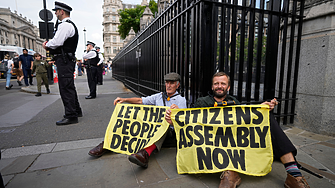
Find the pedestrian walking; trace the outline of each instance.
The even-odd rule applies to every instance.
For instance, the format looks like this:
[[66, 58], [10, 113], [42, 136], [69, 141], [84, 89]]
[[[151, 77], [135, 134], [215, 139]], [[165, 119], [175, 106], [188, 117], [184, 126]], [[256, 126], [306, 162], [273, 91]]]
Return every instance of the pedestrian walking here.
[[7, 68], [6, 67], [7, 71], [6, 69], [7, 72], [6, 77], [6, 90], [10, 90], [13, 86], [10, 82], [10, 81], [12, 74], [11, 75], [12, 71], [13, 62], [14, 61], [10, 60], [10, 57], [7, 53], [4, 58], [3, 62]]
[[99, 69], [98, 64], [100, 60], [98, 52], [95, 50], [94, 49], [95, 44], [92, 42], [88, 41], [86, 47], [87, 45], [87, 49], [83, 56], [83, 59], [86, 60], [86, 68], [87, 74], [88, 84], [90, 91], [89, 95], [84, 98], [86, 99], [92, 99], [96, 98], [96, 89], [97, 81], [98, 67]]
[[[33, 67], [32, 72], [33, 74], [36, 70], [36, 77], [38, 92], [35, 96], [38, 97], [42, 95], [41, 93], [41, 89], [42, 81], [43, 79], [43, 82], [46, 88], [48, 94], [50, 93], [48, 81], [47, 74], [47, 69], [49, 65], [46, 61], [42, 60], [41, 59], [41, 54], [37, 53], [34, 54], [35, 61], [33, 63]], [[51, 62], [50, 63], [51, 65]]]
[[17, 82], [19, 86], [22, 86], [22, 83], [21, 82], [24, 77], [23, 74], [21, 66], [20, 68], [19, 56], [16, 52], [15, 54], [14, 52], [13, 65], [12, 73], [15, 73], [17, 77]]
[[76, 60], [75, 53], [77, 48], [78, 42], [79, 37], [78, 32], [76, 25], [72, 22], [70, 17], [71, 7], [63, 3], [55, 1], [55, 8], [53, 9], [57, 18], [60, 22], [56, 31], [54, 38], [49, 41], [45, 41], [43, 44], [44, 49], [49, 50], [54, 57], [54, 61], [57, 67], [58, 77], [58, 84], [61, 97], [65, 110], [65, 114], [63, 119], [56, 122], [56, 125], [66, 125], [71, 124], [78, 123], [78, 117], [82, 117], [82, 110], [79, 103], [77, 94], [76, 89], [74, 83], [74, 77], [73, 75], [75, 70]]
[[[25, 84], [26, 86], [33, 85], [33, 78], [31, 73], [33, 62], [34, 61], [32, 57], [33, 56], [28, 55], [28, 51], [27, 49], [23, 49], [23, 55], [20, 55], [19, 58], [19, 67], [22, 67], [22, 72], [23, 70]], [[28, 77], [29, 79], [29, 84], [28, 81]]]

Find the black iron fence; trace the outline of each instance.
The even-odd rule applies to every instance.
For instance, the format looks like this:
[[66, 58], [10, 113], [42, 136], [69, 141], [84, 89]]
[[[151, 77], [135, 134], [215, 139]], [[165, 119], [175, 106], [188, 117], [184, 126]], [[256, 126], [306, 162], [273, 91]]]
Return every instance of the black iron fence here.
[[162, 11], [121, 50], [113, 60], [113, 77], [123, 82], [128, 88], [142, 96], [150, 95], [164, 90], [163, 76], [169, 72], [177, 72], [182, 76], [180, 91], [186, 98], [190, 106], [194, 103], [197, 98], [206, 95], [211, 89], [211, 76], [218, 71], [225, 71], [231, 78], [231, 89], [229, 93], [245, 104], [259, 103], [276, 97], [281, 103], [276, 107], [275, 113], [279, 121], [282, 117], [285, 125], [288, 119], [293, 123], [295, 108], [297, 81], [299, 64], [301, 33], [302, 28], [304, 0], [223, 0], [219, 1], [199, 0], [176, 0], [170, 4]]

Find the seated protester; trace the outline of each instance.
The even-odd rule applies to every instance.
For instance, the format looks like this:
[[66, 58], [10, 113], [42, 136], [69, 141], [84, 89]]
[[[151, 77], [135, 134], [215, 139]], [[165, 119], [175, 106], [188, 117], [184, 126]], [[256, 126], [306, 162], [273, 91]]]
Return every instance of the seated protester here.
[[[180, 85], [180, 78], [179, 74], [172, 72], [164, 76], [165, 86], [166, 92], [158, 93], [150, 96], [139, 98], [121, 98], [117, 97], [114, 101], [114, 105], [125, 102], [133, 104], [153, 105], [158, 106], [169, 106], [173, 109], [182, 108], [187, 108], [186, 103], [186, 99], [178, 93], [177, 89]], [[167, 133], [159, 140], [154, 144], [137, 152], [136, 154], [133, 154], [128, 158], [130, 162], [134, 163], [142, 167], [147, 168], [148, 166], [149, 157], [155, 149], [160, 150], [163, 143], [166, 137]], [[103, 142], [96, 147], [90, 150], [88, 154], [95, 157], [99, 157], [103, 155], [107, 150], [103, 148]]]
[[[298, 152], [286, 135], [282, 130], [275, 119], [273, 114], [270, 112], [270, 126], [272, 143], [274, 159], [280, 160], [284, 165], [287, 172], [287, 177], [284, 185], [288, 188], [309, 188], [308, 184], [298, 168], [294, 157]], [[236, 105], [241, 103], [234, 97], [227, 94], [230, 88], [230, 77], [223, 72], [218, 72], [213, 75], [212, 82], [212, 87], [213, 95], [208, 95], [204, 97], [198, 98], [194, 106], [195, 108], [208, 107], [213, 107], [218, 106], [224, 102], [231, 103], [233, 100]], [[237, 172], [228, 170], [223, 172], [220, 176], [221, 180], [219, 188], [234, 188], [238, 186], [241, 182], [241, 178]], [[278, 104], [274, 98], [271, 102], [265, 102], [261, 104], [269, 105], [270, 110], [273, 110], [274, 106]], [[165, 119], [171, 124], [172, 122], [170, 115], [172, 110], [167, 110]]]

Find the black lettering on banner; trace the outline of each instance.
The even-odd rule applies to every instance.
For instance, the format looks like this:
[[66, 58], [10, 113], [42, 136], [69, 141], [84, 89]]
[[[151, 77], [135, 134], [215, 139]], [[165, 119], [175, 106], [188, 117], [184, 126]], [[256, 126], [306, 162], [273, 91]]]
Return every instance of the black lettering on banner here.
[[234, 116], [233, 115], [228, 113], [232, 111], [232, 107], [226, 107], [228, 108], [223, 108], [223, 112], [224, 122], [225, 125], [233, 125], [234, 122], [230, 119]]
[[219, 143], [221, 142], [222, 147], [227, 147], [228, 143], [228, 138], [231, 146], [232, 147], [236, 147], [236, 145], [234, 137], [232, 132], [231, 127], [227, 127], [225, 128], [225, 132], [223, 131], [224, 127], [218, 127], [215, 138], [215, 145], [216, 147], [220, 147]]
[[249, 141], [247, 137], [248, 137], [249, 133], [249, 129], [246, 127], [238, 127], [237, 130], [237, 146], [240, 147], [247, 147], [249, 145]]
[[134, 107], [135, 113], [134, 111], [133, 119], [137, 119], [137, 117], [138, 111], [142, 108], [140, 107]]
[[141, 131], [140, 136], [141, 137], [143, 137], [144, 133], [146, 133], [149, 129], [149, 124], [144, 122], [143, 122]]
[[211, 126], [204, 126], [204, 130], [205, 144], [208, 145], [213, 145], [213, 142], [209, 140], [214, 136], [210, 133], [209, 132], [209, 131], [213, 131], [213, 127]]
[[197, 153], [197, 157], [199, 170], [204, 170], [204, 163], [205, 165], [208, 170], [212, 170], [213, 169], [211, 155], [211, 149], [208, 147], [204, 148], [206, 149], [206, 153], [205, 155], [204, 151], [202, 147], [197, 147], [196, 149]]
[[194, 144], [197, 145], [202, 145], [204, 143], [204, 139], [203, 134], [202, 134], [198, 131], [202, 131], [203, 130], [203, 126], [199, 125], [195, 125], [197, 126], [194, 126], [194, 133], [199, 139], [200, 140], [196, 140], [194, 137]]
[[256, 125], [261, 124], [263, 122], [263, 118], [264, 118], [262, 113], [257, 110], [258, 108], [262, 108], [260, 107], [252, 107], [251, 109], [252, 113], [253, 113], [257, 116], [259, 117], [257, 119], [253, 119], [252, 123]]
[[124, 118], [130, 118], [129, 114], [131, 113], [131, 109], [133, 109], [133, 106], [128, 106], [126, 111], [124, 115]]
[[202, 122], [203, 124], [207, 124], [208, 110], [207, 109], [203, 109], [203, 115]]
[[210, 113], [214, 113], [214, 114], [209, 123], [210, 124], [221, 124], [221, 121], [219, 120], [217, 120], [217, 118], [220, 112], [220, 108], [213, 108], [209, 109]]
[[193, 144], [193, 138], [190, 134], [190, 131], [193, 131], [193, 126], [190, 126], [186, 127], [186, 134], [187, 138], [191, 141], [188, 142], [188, 147], [191, 147]]
[[147, 138], [153, 137], [151, 136], [150, 136], [154, 129], [154, 125], [152, 124], [150, 124], [150, 129], [148, 133]]
[[159, 124], [155, 125], [157, 126], [151, 125], [155, 127], [153, 130], [155, 130], [151, 133], [150, 131], [147, 138], [149, 138], [153, 137], [158, 130], [159, 127], [160, 129], [161, 125]]
[[246, 112], [243, 112], [243, 108], [241, 107], [235, 107], [236, 111], [236, 117], [237, 125], [241, 125], [242, 123], [242, 117], [245, 123], [246, 124], [250, 124], [251, 120], [250, 113], [250, 107], [244, 107], [245, 111]]
[[184, 111], [178, 111], [176, 115], [175, 116], [175, 120], [181, 128], [182, 127], [185, 125], [183, 122], [181, 122], [179, 117], [182, 115], [184, 115]]
[[148, 113], [150, 109], [148, 108], [150, 107], [143, 107], [143, 109], [145, 113], [144, 114], [143, 121], [147, 121]]
[[242, 170], [245, 171], [246, 171], [245, 164], [245, 150], [240, 150], [239, 149], [240, 153], [238, 153], [238, 150], [233, 150], [233, 154], [231, 150], [232, 149], [228, 149], [227, 151], [232, 163], [233, 163], [234, 168], [237, 169], [238, 169], [238, 164], [240, 164]]
[[144, 149], [142, 148], [148, 143], [150, 139], [148, 141], [144, 139], [142, 139], [141, 144], [140, 142], [138, 149], [137, 147], [138, 150], [136, 150], [136, 154], [139, 150]]
[[185, 125], [188, 125], [189, 123], [190, 115], [190, 111], [186, 111], [185, 120]]
[[187, 148], [187, 144], [185, 135], [184, 130], [185, 129], [180, 129], [179, 134], [179, 149], [182, 149], [183, 145], [185, 147], [183, 148]]
[[127, 150], [126, 146], [128, 145], [128, 140], [131, 138], [128, 136], [123, 136], [122, 142], [120, 150], [124, 151], [128, 151]]
[[133, 143], [134, 142], [138, 139], [136, 138], [132, 138], [128, 143], [128, 151], [131, 153], [135, 152], [134, 151], [132, 147], [131, 147]]
[[150, 110], [150, 116], [149, 120], [150, 122], [153, 121], [157, 122], [158, 117], [159, 113], [159, 108], [153, 107], [151, 107]]
[[114, 126], [113, 133], [115, 133], [117, 129], [121, 127], [123, 122], [122, 123], [122, 119], [117, 119], [117, 121], [115, 125]]
[[123, 118], [121, 117], [123, 117], [122, 113], [124, 109], [124, 106], [121, 106], [121, 108], [119, 112], [117, 117]]
[[[213, 157], [212, 155], [213, 162], [216, 167], [220, 169], [222, 169], [226, 168], [229, 164], [229, 158], [227, 154], [224, 150], [219, 148], [215, 148], [213, 151]], [[220, 163], [219, 159], [219, 155], [220, 153], [223, 159], [223, 161], [224, 162]]]
[[113, 134], [113, 135], [110, 147], [113, 149], [114, 149], [118, 148], [121, 142], [121, 136], [116, 134]]
[[201, 112], [200, 108], [199, 110], [192, 110], [191, 113], [193, 115], [193, 119], [192, 123], [197, 123], [198, 116]]
[[264, 126], [263, 128], [263, 132], [262, 132], [260, 127], [256, 127], [256, 130], [260, 138], [260, 144], [261, 148], [266, 148], [266, 145], [265, 138], [269, 129], [269, 126]]
[[139, 151], [139, 146], [142, 140], [143, 139], [138, 139], [137, 142], [134, 152], [135, 153], [137, 153], [138, 149]]
[[128, 135], [128, 132], [127, 131], [129, 128], [128, 124], [132, 121], [129, 120], [124, 120], [123, 126], [122, 129], [122, 134]]
[[137, 136], [139, 133], [141, 129], [141, 127], [140, 129], [141, 125], [140, 122], [136, 121], [135, 121], [131, 124], [130, 129], [130, 135], [133, 136]]
[[255, 132], [254, 127], [250, 127], [250, 131], [249, 129], [250, 134], [250, 138], [249, 139], [250, 143], [250, 147], [253, 148], [259, 148], [259, 143], [256, 143], [255, 140]]
[[166, 110], [165, 108], [160, 108], [160, 111], [158, 119], [156, 122], [160, 123], [163, 122]]

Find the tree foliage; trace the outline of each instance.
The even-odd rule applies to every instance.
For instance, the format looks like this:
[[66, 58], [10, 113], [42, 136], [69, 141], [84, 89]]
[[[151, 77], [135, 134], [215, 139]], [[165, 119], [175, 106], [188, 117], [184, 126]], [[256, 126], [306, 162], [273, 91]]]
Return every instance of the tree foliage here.
[[[135, 33], [137, 33], [140, 29], [140, 18], [141, 18], [146, 7], [147, 6], [141, 6], [139, 5], [135, 7], [137, 8], [132, 8], [123, 10], [119, 10], [120, 20], [120, 24], [118, 27], [118, 31], [120, 35], [121, 38], [124, 39], [127, 37], [132, 26]], [[149, 5], [149, 7], [153, 14], [158, 11], [157, 4], [154, 0], [150, 0]]]

